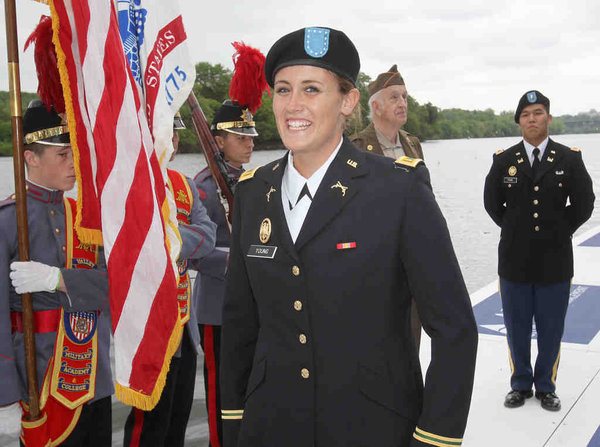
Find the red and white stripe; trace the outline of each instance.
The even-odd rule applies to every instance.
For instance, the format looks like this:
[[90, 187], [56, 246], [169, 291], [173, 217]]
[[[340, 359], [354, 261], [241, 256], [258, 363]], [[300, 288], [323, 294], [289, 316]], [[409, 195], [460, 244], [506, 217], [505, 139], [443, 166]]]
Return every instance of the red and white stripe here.
[[54, 39], [58, 54], [72, 140], [78, 168], [79, 201], [82, 208], [79, 214], [80, 239], [89, 241], [86, 230], [101, 230], [108, 267], [116, 366], [117, 396], [126, 403], [149, 410], [156, 402], [162, 388], [160, 376], [164, 377], [174, 347], [169, 342], [179, 331], [175, 272], [167, 247], [162, 209], [165, 199], [165, 180], [155, 152], [144, 108], [123, 51], [114, 4], [111, 0], [51, 0], [54, 25]]

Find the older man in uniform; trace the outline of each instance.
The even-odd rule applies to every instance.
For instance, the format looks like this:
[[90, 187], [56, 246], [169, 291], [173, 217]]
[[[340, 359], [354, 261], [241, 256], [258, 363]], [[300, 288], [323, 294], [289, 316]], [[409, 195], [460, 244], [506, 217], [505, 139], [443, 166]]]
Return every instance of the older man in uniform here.
[[[406, 124], [408, 115], [407, 92], [405, 83], [395, 64], [386, 72], [380, 73], [375, 80], [368, 85], [369, 101], [372, 122], [362, 131], [349, 138], [359, 148], [396, 159], [402, 156], [423, 159], [423, 151], [419, 139], [401, 128]], [[421, 325], [416, 305], [413, 300], [411, 311], [411, 322], [416, 345], [420, 347], [421, 331]]]
[[[173, 195], [177, 209], [178, 227], [182, 242], [178, 262], [178, 289], [177, 302], [179, 306], [182, 323], [185, 325], [180, 345], [171, 362], [165, 385], [158, 403], [152, 411], [144, 411], [133, 407], [126, 421], [124, 433], [124, 445], [132, 447], [148, 446], [157, 447], [184, 447], [185, 435], [193, 401], [196, 372], [197, 350], [200, 340], [194, 307], [191, 298], [192, 289], [188, 271], [191, 261], [205, 256], [213, 250], [216, 236], [216, 225], [210, 220], [191, 179], [176, 171], [168, 169], [168, 186]], [[178, 112], [173, 121], [173, 152], [171, 160], [176, 156], [179, 140], [178, 130], [186, 128]]]
[[[222, 445], [222, 428], [219, 386], [220, 344], [224, 293], [229, 248], [231, 241], [230, 231], [217, 191], [216, 184], [208, 167], [198, 173], [194, 180], [200, 197], [208, 212], [209, 217], [217, 224], [217, 248], [204, 258], [192, 262], [193, 266], [199, 271], [194, 286], [193, 298], [195, 305], [201, 338], [201, 343], [204, 354], [204, 381], [210, 440], [210, 446], [215, 447]], [[227, 173], [231, 182], [237, 182], [244, 171], [243, 164], [249, 162], [254, 145], [253, 138], [258, 135], [251, 114], [236, 102], [225, 100], [215, 115], [211, 125], [211, 130], [226, 163]]]
[[[572, 234], [591, 216], [594, 202], [591, 178], [586, 170], [579, 149], [569, 148], [550, 139], [548, 135], [551, 120], [549, 99], [537, 90], [526, 92], [521, 98], [514, 117], [521, 129], [524, 140], [506, 150], [500, 150], [493, 156], [493, 163], [485, 182], [484, 199], [485, 209], [501, 230], [499, 249], [499, 282], [511, 364], [511, 390], [505, 398], [504, 405], [509, 408], [521, 407], [533, 394], [532, 388], [535, 384], [535, 395], [545, 410], [558, 411], [562, 406], [555, 392], [557, 371], [560, 357], [560, 346], [568, 303], [573, 266]], [[536, 322], [538, 354], [533, 370], [530, 358], [532, 319]]]
[[403, 130], [402, 127], [406, 124], [408, 115], [407, 92], [406, 85], [395, 64], [386, 72], [379, 74], [375, 80], [368, 85], [369, 101], [372, 122], [363, 130], [349, 138], [357, 147], [396, 159], [402, 156], [423, 159], [423, 152], [418, 138]]
[[[0, 203], [0, 271], [3, 275], [0, 290], [0, 406], [6, 406], [0, 416], [5, 423], [10, 419], [7, 407], [20, 414], [17, 401], [27, 401], [22, 307], [20, 294], [32, 293], [34, 314], [37, 376], [39, 385], [48, 384], [41, 392], [42, 409], [47, 415], [53, 441], [63, 446], [111, 446], [111, 395], [114, 390], [111, 375], [109, 349], [111, 328], [106, 267], [101, 247], [80, 243], [74, 230], [75, 202], [62, 196], [63, 192], [72, 189], [76, 180], [68, 130], [53, 108], [49, 112], [40, 100], [30, 102], [24, 116], [25, 150], [24, 155], [28, 170], [27, 203], [31, 262], [18, 262], [16, 210], [14, 196]], [[73, 344], [85, 345], [86, 361], [83, 366], [68, 353]], [[75, 412], [65, 421], [64, 410], [60, 410], [60, 422], [55, 422], [58, 405], [67, 406]], [[73, 404], [80, 396], [71, 399], [68, 394], [76, 394], [75, 388], [86, 393], [84, 405]], [[64, 429], [55, 429], [61, 422], [66, 423]], [[66, 348], [55, 350], [55, 343]]]

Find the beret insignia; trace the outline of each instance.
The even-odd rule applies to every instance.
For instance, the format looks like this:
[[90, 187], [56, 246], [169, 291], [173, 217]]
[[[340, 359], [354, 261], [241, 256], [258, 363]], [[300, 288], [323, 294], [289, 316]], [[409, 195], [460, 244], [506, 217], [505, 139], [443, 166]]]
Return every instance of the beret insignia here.
[[422, 159], [418, 158], [413, 158], [405, 156], [399, 158], [394, 162], [397, 164], [413, 167], [414, 168], [418, 166], [419, 164], [424, 163]]
[[309, 27], [305, 29], [304, 46], [306, 53], [311, 56], [319, 59], [327, 54], [329, 47], [329, 40], [330, 30], [316, 27]]
[[580, 149], [576, 147], [572, 147], [571, 150], [575, 152], [580, 152]]
[[537, 95], [535, 91], [531, 91], [526, 94], [527, 95], [527, 99], [531, 104], [536, 103], [537, 99]]
[[259, 168], [259, 167], [253, 169], [245, 171], [240, 177], [238, 181], [239, 182], [240, 182], [253, 178], [253, 177], [255, 173]]

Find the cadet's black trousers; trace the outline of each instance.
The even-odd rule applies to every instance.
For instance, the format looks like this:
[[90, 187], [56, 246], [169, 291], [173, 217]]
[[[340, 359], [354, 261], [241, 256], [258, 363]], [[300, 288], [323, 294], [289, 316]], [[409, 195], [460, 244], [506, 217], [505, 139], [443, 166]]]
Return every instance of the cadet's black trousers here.
[[124, 433], [124, 447], [184, 447], [185, 433], [193, 401], [195, 382], [197, 354], [188, 334], [184, 331], [180, 358], [173, 357], [160, 400], [153, 410], [147, 411], [132, 408], [126, 421]]
[[[564, 329], [564, 324], [569, 300], [570, 286], [570, 281], [544, 285], [528, 283], [516, 283], [500, 278], [500, 293], [502, 301], [504, 322], [506, 327], [512, 373], [511, 378], [511, 389], [519, 391], [530, 390], [534, 384], [537, 392], [554, 392], [556, 388], [556, 379], [560, 356], [560, 345]], [[537, 336], [538, 354], [535, 364], [535, 370], [532, 370], [530, 355], [533, 319]]]
[[207, 325], [199, 324], [199, 329], [201, 337], [201, 345], [204, 352], [204, 371], [205, 399], [208, 417], [209, 433], [210, 438], [209, 447], [220, 447], [223, 445], [222, 440], [222, 427], [219, 378], [220, 368], [220, 344], [221, 326]]

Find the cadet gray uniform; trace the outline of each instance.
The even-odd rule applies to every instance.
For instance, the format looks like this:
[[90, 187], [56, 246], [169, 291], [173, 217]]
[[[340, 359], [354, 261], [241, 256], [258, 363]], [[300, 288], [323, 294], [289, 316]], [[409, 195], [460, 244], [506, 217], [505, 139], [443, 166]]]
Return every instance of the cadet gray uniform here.
[[[98, 269], [65, 269], [65, 213], [62, 191], [51, 191], [28, 182], [27, 199], [30, 259], [52, 266], [59, 267], [69, 295], [58, 291], [54, 293], [42, 292], [32, 294], [34, 311], [55, 310], [61, 306], [67, 311], [88, 311], [99, 310], [98, 327], [98, 357], [95, 395], [90, 404], [113, 394], [114, 390], [111, 373], [109, 355], [111, 326], [106, 267], [102, 249], [100, 253]], [[4, 279], [0, 285], [0, 376], [2, 380], [0, 388], [0, 406], [20, 400], [28, 401], [25, 365], [23, 333], [11, 331], [11, 312], [22, 312], [21, 296], [16, 293], [9, 280], [10, 264], [18, 259], [16, 207], [13, 198], [0, 202], [0, 273]], [[48, 362], [54, 352], [56, 332], [35, 333], [38, 385], [42, 386]]]

